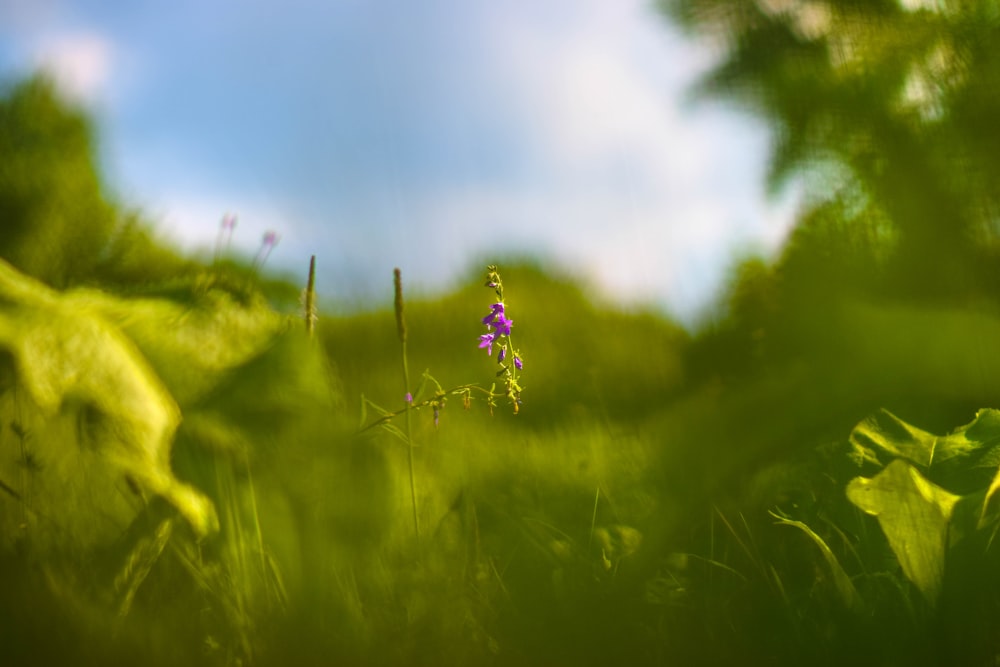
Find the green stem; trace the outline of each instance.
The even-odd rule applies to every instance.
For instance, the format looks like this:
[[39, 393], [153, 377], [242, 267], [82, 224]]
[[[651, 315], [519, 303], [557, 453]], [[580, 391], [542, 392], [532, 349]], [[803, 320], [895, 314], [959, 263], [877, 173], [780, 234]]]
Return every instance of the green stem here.
[[[416, 411], [426, 407], [429, 407], [434, 399], [427, 399], [415, 404], [409, 404], [402, 409], [387, 413], [356, 431], [354, 435], [359, 435], [371, 429], [389, 422], [410, 409]], [[442, 393], [449, 395], [453, 395], [474, 390], [483, 393], [488, 397], [497, 398], [503, 397], [503, 394], [496, 393], [475, 384], [467, 384], [454, 387]]]
[[408, 452], [408, 464], [415, 536], [420, 536], [415, 480], [411, 413], [412, 399], [410, 392], [410, 386], [407, 353], [407, 333], [404, 314], [404, 304], [402, 290], [400, 268], [395, 268], [394, 273], [394, 306], [398, 336], [400, 341], [404, 388], [406, 399], [406, 433]]
[[[412, 421], [411, 417], [412, 407], [412, 401], [407, 399], [405, 410], [405, 426], [407, 441], [409, 476], [414, 527], [416, 537], [420, 536], [414, 469], [414, 448], [412, 434]], [[402, 364], [405, 391], [409, 396], [409, 375], [406, 348], [406, 340], [401, 340]]]
[[591, 546], [593, 538], [594, 531], [596, 523], [596, 518], [597, 514], [600, 495], [600, 487], [598, 486], [596, 491], [589, 536], [588, 541], [588, 551]]
[[309, 336], [313, 336], [316, 319], [315, 292], [315, 273], [316, 255], [311, 255], [304, 307], [305, 313], [304, 313], [306, 329]]

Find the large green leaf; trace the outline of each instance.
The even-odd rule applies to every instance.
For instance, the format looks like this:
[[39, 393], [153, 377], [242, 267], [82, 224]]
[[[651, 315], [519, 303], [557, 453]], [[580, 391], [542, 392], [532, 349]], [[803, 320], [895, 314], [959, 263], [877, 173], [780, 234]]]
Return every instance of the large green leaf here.
[[154, 369], [175, 400], [183, 407], [199, 402], [225, 380], [227, 372], [256, 358], [272, 344], [288, 320], [272, 310], [262, 297], [239, 300], [226, 290], [212, 286], [206, 279], [202, 286], [195, 285], [188, 293], [169, 298], [135, 298], [123, 299], [95, 290], [74, 290], [66, 293], [62, 298], [78, 303], [82, 309], [90, 310], [125, 334]]
[[939, 595], [944, 573], [950, 519], [959, 497], [928, 481], [911, 465], [902, 459], [894, 459], [886, 468], [873, 478], [854, 478], [847, 487], [847, 496], [852, 503], [867, 513], [876, 516], [882, 529], [906, 576], [921, 592], [929, 602], [934, 603]]
[[983, 409], [978, 411], [973, 421], [956, 429], [950, 434], [939, 436], [929, 433], [904, 422], [887, 411], [882, 410], [861, 422], [854, 430], [850, 437], [856, 459], [880, 464], [884, 461], [899, 458], [915, 463], [927, 470], [949, 461], [948, 467], [954, 468], [957, 461], [960, 479], [971, 474], [980, 475], [976, 470], [997, 469], [992, 482], [986, 490], [979, 514], [978, 527], [997, 522], [1000, 518], [1000, 508], [997, 499], [1000, 488], [1000, 409]]
[[1000, 440], [1000, 410], [980, 410], [973, 422], [956, 430], [949, 435], [938, 436], [922, 430], [901, 420], [886, 410], [881, 410], [860, 423], [851, 434], [850, 441], [862, 458], [881, 462], [895, 458], [903, 458], [924, 468], [958, 457], [967, 455], [985, 445]]
[[83, 294], [59, 294], [0, 261], [0, 349], [8, 383], [0, 401], [0, 412], [13, 434], [3, 444], [12, 455], [0, 459], [0, 480], [7, 486], [0, 512], [8, 537], [27, 528], [30, 519], [64, 533], [71, 544], [92, 544], [121, 528], [137, 510], [134, 491], [162, 497], [175, 507], [199, 534], [207, 534], [218, 526], [213, 506], [206, 497], [174, 476], [170, 467], [170, 449], [181, 415], [176, 402], [133, 342], [101, 315], [97, 304]]

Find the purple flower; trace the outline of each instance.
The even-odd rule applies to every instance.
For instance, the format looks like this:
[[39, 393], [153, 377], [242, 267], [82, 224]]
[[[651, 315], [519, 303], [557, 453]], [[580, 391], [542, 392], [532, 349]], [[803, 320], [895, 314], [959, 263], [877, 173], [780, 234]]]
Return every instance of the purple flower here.
[[404, 398], [407, 403], [412, 403], [413, 401], [413, 397], [411, 393], [407, 392]]
[[523, 367], [523, 363], [520, 357], [516, 356], [514, 358], [514, 364], [517, 370], [521, 370]]
[[509, 336], [511, 332], [512, 320], [507, 319], [501, 314], [492, 325], [496, 330], [496, 335], [505, 335]]
[[492, 351], [492, 346], [496, 333], [489, 333], [480, 336], [480, 340], [479, 347], [480, 349], [485, 348], [484, 347], [488, 349], [488, 353], [491, 357]]
[[499, 352], [498, 355], [498, 363], [503, 362], [505, 358], [507, 353], [507, 349], [506, 347], [502, 347]]
[[[480, 341], [479, 348], [488, 348], [488, 353], [492, 356], [492, 345], [499, 336], [509, 336], [510, 334], [513, 321], [505, 317], [505, 307], [502, 301], [490, 305], [490, 313], [482, 319], [482, 323], [493, 330], [486, 334], [480, 336]], [[503, 350], [501, 350], [500, 355], [501, 362], [507, 353]]]
[[260, 267], [266, 261], [274, 247], [278, 244], [280, 237], [276, 232], [269, 230], [263, 235], [261, 247], [253, 261], [253, 265], [255, 269]]
[[501, 302], [491, 304], [491, 312], [482, 319], [482, 323], [488, 326], [493, 324], [499, 316], [502, 321], [504, 318], [504, 304]]
[[235, 215], [227, 213], [222, 219], [217, 239], [215, 252], [217, 257], [224, 244], [227, 249], [231, 241], [234, 229], [237, 223], [237, 219]]

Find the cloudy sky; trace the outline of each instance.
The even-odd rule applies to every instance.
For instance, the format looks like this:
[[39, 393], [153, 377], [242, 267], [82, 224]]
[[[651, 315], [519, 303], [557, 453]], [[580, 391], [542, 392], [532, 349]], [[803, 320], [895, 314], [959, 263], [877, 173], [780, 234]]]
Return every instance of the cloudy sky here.
[[734, 253], [778, 248], [793, 214], [793, 197], [768, 202], [762, 192], [769, 134], [762, 124], [718, 106], [688, 103], [684, 92], [715, 57], [708, 45], [683, 37], [643, 0], [325, 0], [173, 0], [166, 2], [87, 0], [3, 0], [0, 4], [0, 75], [7, 79], [43, 67], [97, 119], [104, 170], [118, 197], [145, 210], [162, 234], [187, 248], [212, 248], [223, 214], [239, 216], [233, 242], [251, 254], [267, 229], [282, 237], [268, 263], [303, 271], [310, 254], [318, 254], [320, 286], [332, 298], [390, 297], [392, 267], [400, 266], [408, 283], [432, 290], [447, 288], [476, 262], [520, 250], [573, 269], [609, 297], [628, 303], [653, 303], [688, 320], [710, 299]]

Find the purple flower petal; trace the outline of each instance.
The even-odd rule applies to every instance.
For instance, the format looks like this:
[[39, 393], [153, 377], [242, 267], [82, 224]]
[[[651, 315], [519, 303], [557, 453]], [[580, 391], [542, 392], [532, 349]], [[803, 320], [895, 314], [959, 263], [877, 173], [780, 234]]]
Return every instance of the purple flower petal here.
[[505, 335], [509, 336], [511, 332], [511, 328], [513, 321], [505, 318], [502, 314], [493, 324], [493, 326], [496, 330], [496, 335]]
[[504, 319], [504, 304], [501, 302], [491, 304], [491, 312], [481, 320], [484, 325], [492, 325], [497, 318]]
[[492, 333], [488, 333], [480, 336], [480, 342], [478, 348], [484, 348], [484, 347], [488, 349], [488, 353], [491, 357], [492, 351], [492, 345], [496, 334]]
[[523, 367], [523, 363], [520, 357], [516, 356], [514, 358], [514, 364], [517, 370], [521, 370]]

